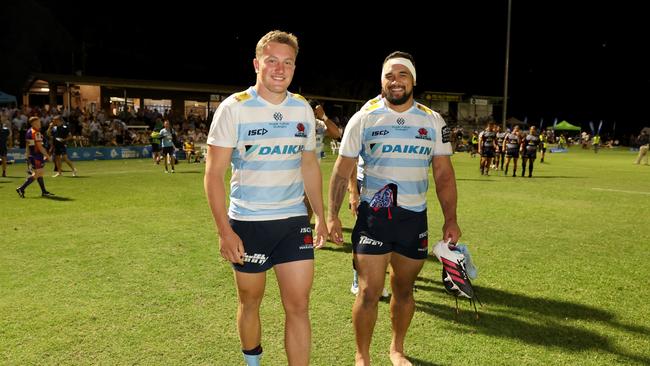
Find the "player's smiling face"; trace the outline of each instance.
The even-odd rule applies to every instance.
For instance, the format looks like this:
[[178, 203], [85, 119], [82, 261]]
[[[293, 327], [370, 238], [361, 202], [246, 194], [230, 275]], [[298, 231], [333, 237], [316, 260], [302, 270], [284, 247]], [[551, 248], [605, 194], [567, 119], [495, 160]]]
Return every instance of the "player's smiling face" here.
[[254, 64], [257, 74], [257, 83], [259, 87], [271, 93], [285, 93], [292, 80], [295, 69], [295, 62], [296, 56], [295, 51], [290, 45], [274, 42], [270, 42], [265, 46], [261, 57], [254, 60]]
[[402, 105], [406, 103], [411, 99], [413, 92], [413, 77], [406, 66], [399, 64], [393, 64], [391, 68], [384, 73], [382, 80], [382, 90], [384, 95], [389, 102], [394, 105]]

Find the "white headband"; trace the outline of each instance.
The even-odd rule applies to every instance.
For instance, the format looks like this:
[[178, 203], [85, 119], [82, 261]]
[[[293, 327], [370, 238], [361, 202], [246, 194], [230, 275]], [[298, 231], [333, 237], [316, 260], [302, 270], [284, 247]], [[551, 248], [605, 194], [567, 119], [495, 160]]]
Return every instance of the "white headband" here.
[[397, 58], [392, 58], [387, 61], [383, 66], [381, 78], [383, 79], [385, 75], [391, 71], [392, 66], [397, 64], [405, 66], [409, 70], [412, 75], [414, 80], [414, 85], [416, 80], [416, 73], [415, 68], [413, 64], [409, 59], [399, 57]]

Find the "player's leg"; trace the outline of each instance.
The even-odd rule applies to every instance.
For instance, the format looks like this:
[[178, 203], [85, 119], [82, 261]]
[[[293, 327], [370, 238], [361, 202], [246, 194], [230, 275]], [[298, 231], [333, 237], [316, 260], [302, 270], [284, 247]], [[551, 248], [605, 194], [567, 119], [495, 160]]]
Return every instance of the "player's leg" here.
[[313, 281], [314, 268], [314, 264], [313, 260], [302, 260], [279, 264], [274, 266], [275, 271], [280, 289], [280, 292], [285, 313], [285, 333], [284, 337], [285, 345], [289, 365], [308, 365], [309, 363], [311, 344], [311, 329], [309, 315], [309, 297]]
[[53, 155], [54, 159], [55, 172], [56, 172], [53, 176], [53, 177], [57, 177], [62, 175], [61, 158], [61, 156], [55, 151]]
[[163, 153], [162, 157], [164, 161], [164, 167], [166, 174], [168, 171], [168, 161], [174, 158], [168, 153], [168, 149], [167, 148], [163, 148]]
[[261, 349], [261, 325], [259, 312], [265, 288], [266, 278], [266, 272], [254, 273], [248, 273], [235, 271], [235, 278], [238, 294], [237, 325], [242, 349], [245, 355], [251, 354], [256, 350], [260, 351], [252, 357], [249, 357], [253, 363], [253, 359], [259, 359]]
[[63, 159], [66, 163], [71, 169], [73, 173], [73, 177], [74, 175], [75, 177], [77, 172], [75, 167], [71, 160], [69, 158], [66, 152], [62, 156]]
[[535, 161], [535, 157], [531, 157], [529, 160], [529, 173], [528, 177], [532, 177], [534, 161]]
[[5, 177], [6, 177], [6, 162], [7, 158], [6, 154], [2, 156], [0, 156], [0, 157], [2, 160], [2, 176]]
[[34, 158], [30, 157], [28, 160], [28, 175], [26, 179], [22, 185], [16, 188], [16, 191], [21, 198], [24, 198], [25, 189], [35, 180], [36, 180], [35, 174], [36, 164], [37, 164]]
[[378, 303], [384, 286], [385, 274], [391, 254], [367, 255], [354, 253], [354, 258], [359, 280], [359, 292], [355, 300], [352, 317], [355, 333], [356, 347], [357, 347], [355, 359], [357, 365], [370, 365], [370, 355], [369, 350], [378, 312]]
[[513, 160], [513, 177], [516, 177], [517, 165], [518, 161], [518, 157], [514, 157]]
[[412, 259], [395, 252], [391, 256], [391, 266], [392, 268], [390, 280], [393, 294], [391, 298], [390, 305], [392, 332], [392, 338], [390, 350], [390, 358], [394, 365], [409, 365], [404, 354], [404, 340], [414, 314], [415, 306], [415, 301], [413, 295], [413, 287], [416, 279], [424, 264], [424, 259]]

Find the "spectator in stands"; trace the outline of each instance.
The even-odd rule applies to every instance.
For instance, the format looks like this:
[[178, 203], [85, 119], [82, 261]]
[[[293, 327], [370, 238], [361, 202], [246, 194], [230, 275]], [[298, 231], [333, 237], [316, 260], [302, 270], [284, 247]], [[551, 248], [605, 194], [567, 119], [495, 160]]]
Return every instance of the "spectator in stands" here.
[[200, 157], [200, 152], [195, 151], [195, 147], [194, 142], [192, 137], [188, 137], [185, 139], [184, 146], [184, 150], [186, 157], [187, 162], [190, 163], [193, 156], [194, 158], [194, 163], [199, 163], [200, 161], [201, 155]]

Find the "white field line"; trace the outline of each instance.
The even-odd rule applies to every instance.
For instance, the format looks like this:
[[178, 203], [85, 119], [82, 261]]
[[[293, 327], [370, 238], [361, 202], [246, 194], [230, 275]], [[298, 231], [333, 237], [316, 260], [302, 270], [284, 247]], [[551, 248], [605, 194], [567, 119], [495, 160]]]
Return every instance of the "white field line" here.
[[592, 190], [603, 191], [611, 192], [626, 193], [635, 194], [650, 195], [650, 192], [635, 191], [621, 190], [614, 189], [596, 188], [592, 188]]

